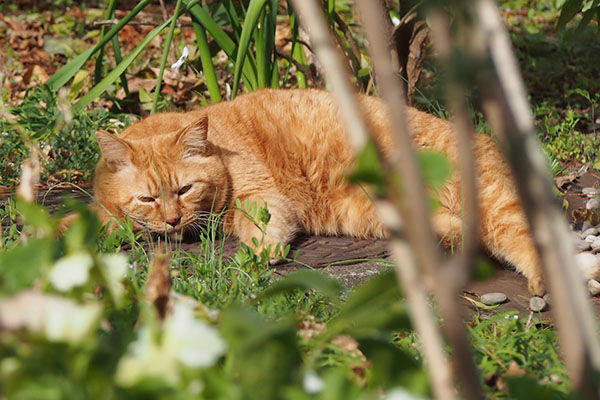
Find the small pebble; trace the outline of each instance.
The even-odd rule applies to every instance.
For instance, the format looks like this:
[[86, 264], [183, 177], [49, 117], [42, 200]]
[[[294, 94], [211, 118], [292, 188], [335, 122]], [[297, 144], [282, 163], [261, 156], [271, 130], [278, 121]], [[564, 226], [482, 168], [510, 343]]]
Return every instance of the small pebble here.
[[596, 240], [598, 241], [594, 241], [590, 243], [591, 248], [592, 250], [596, 250], [600, 248], [600, 240]]
[[584, 238], [591, 235], [593, 236], [597, 236], [599, 232], [598, 231], [596, 228], [592, 227], [585, 230], [581, 233], [581, 237], [585, 237]]
[[600, 239], [596, 236], [592, 235], [587, 235], [589, 236], [585, 236], [584, 240], [590, 242], [594, 242], [599, 240]]
[[588, 196], [594, 196], [598, 194], [598, 189], [591, 187], [587, 187], [582, 189], [582, 193]]
[[529, 303], [529, 307], [531, 311], [538, 312], [542, 311], [546, 308], [547, 304], [545, 300], [544, 299], [540, 297], [535, 296], [530, 299]]
[[552, 304], [550, 294], [549, 295], [548, 293], [543, 296], [543, 300], [546, 301], [547, 304], [550, 305]]
[[591, 253], [587, 252], [583, 252], [575, 255], [575, 264], [579, 267], [582, 274], [586, 281], [592, 279], [596, 279], [600, 278], [600, 259], [595, 255]]
[[506, 295], [504, 293], [498, 292], [494, 292], [496, 293], [487, 293], [482, 295], [480, 299], [482, 303], [483, 303], [490, 306], [499, 304], [504, 303], [508, 299]]
[[[594, 227], [588, 220], [584, 221], [582, 226], [581, 231], [586, 231], [586, 230]], [[598, 229], [597, 226], [596, 229]]]
[[591, 247], [591, 242], [579, 239], [575, 241], [574, 242], [575, 247], [578, 252], [582, 252], [590, 249]]
[[600, 202], [598, 199], [594, 198], [593, 199], [589, 199], [586, 203], [586, 209], [588, 210], [592, 210], [600, 208]]
[[596, 295], [600, 294], [600, 282], [597, 281], [593, 279], [587, 282], [587, 286], [589, 291], [592, 296], [596, 296]]

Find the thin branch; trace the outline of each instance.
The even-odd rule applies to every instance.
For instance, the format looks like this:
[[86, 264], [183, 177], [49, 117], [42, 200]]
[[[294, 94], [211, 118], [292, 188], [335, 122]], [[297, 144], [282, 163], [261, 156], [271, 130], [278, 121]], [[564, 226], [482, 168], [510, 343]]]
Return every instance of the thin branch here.
[[[404, 113], [403, 89], [390, 59], [385, 33], [381, 19], [382, 11], [378, 9], [378, 4], [367, 0], [359, 0], [358, 4], [369, 44], [376, 73], [380, 93], [394, 112], [390, 114], [392, 127], [396, 130], [396, 148], [392, 150], [391, 156], [388, 162], [393, 170], [400, 173], [405, 187], [405, 192], [411, 195], [399, 199], [403, 216], [407, 222], [407, 236], [422, 268], [434, 281], [434, 292], [438, 300], [441, 315], [444, 320], [444, 328], [453, 350], [453, 358], [460, 367], [456, 370], [462, 384], [462, 391], [466, 399], [483, 399], [482, 391], [463, 320], [461, 316], [457, 283], [453, 276], [439, 268], [442, 264], [442, 259], [432, 227], [427, 202], [427, 197], [414, 151], [414, 147], [405, 122]], [[462, 127], [467, 138], [464, 142], [465, 152], [471, 150], [467, 126]], [[464, 269], [462, 265], [453, 263], [442, 267], [447, 271], [451, 272], [448, 267]], [[474, 172], [467, 166], [460, 169], [468, 175]], [[467, 187], [474, 191], [474, 176], [470, 176], [473, 182], [468, 182]]]
[[479, 25], [471, 37], [471, 48], [479, 50], [479, 55], [492, 61], [495, 71], [480, 74], [481, 92], [485, 100], [484, 106], [489, 121], [507, 151], [507, 155], [540, 256], [553, 301], [554, 313], [568, 371], [574, 387], [584, 398], [597, 399], [600, 393], [595, 375], [600, 369], [600, 348], [596, 323], [585, 288], [573, 257], [574, 252], [564, 217], [553, 201], [551, 178], [545, 157], [537, 142], [533, 121], [524, 86], [519, 74], [517, 62], [512, 51], [510, 41], [495, 3], [491, 0], [479, 0], [474, 5], [474, 16]]
[[[467, 283], [470, 276], [478, 249], [479, 240], [478, 203], [476, 173], [476, 165], [474, 155], [473, 132], [463, 95], [464, 87], [459, 84], [457, 79], [452, 79], [447, 84], [446, 91], [448, 104], [454, 115], [453, 121], [457, 139], [457, 147], [461, 179], [463, 219], [462, 244], [462, 252], [459, 256], [455, 256], [456, 265], [450, 265], [449, 269], [454, 278], [455, 289], [461, 289]], [[433, 9], [430, 13], [431, 27], [434, 38], [434, 44], [438, 52], [439, 58], [455, 78], [460, 74], [455, 65], [449, 65], [454, 46], [451, 41], [450, 22], [439, 10]]]
[[[404, 286], [406, 295], [411, 304], [413, 324], [423, 343], [425, 357], [430, 366], [429, 372], [431, 376], [435, 397], [443, 400], [456, 398], [450, 367], [443, 350], [443, 341], [427, 301], [426, 286], [417, 266], [411, 249], [403, 242], [399, 226], [391, 226], [392, 221], [402, 220], [395, 208], [387, 203], [378, 202], [378, 208], [382, 216], [382, 220], [386, 223], [391, 236], [391, 249], [398, 265], [396, 270]], [[367, 140], [367, 129], [348, 78], [348, 72], [332, 40], [318, 0], [293, 0], [294, 7], [299, 14], [300, 20], [311, 38], [311, 42], [331, 85], [345, 123], [351, 143], [357, 153], [363, 148]], [[438, 248], [434, 247], [434, 254], [439, 254]], [[425, 193], [423, 188], [417, 195]], [[414, 153], [411, 158], [416, 164]], [[409, 143], [408, 152], [413, 147]]]

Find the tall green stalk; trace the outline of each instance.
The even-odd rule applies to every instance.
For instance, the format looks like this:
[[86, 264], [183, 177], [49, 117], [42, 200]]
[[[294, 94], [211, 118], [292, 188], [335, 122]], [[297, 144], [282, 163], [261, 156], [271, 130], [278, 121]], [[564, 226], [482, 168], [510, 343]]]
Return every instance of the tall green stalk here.
[[164, 44], [160, 67], [153, 99], [151, 111], [151, 115], [155, 113], [158, 101], [160, 94], [161, 85], [165, 66], [167, 61], [169, 49], [171, 44], [177, 18], [178, 18], [178, 13], [182, 0], [177, 0], [174, 13], [168, 33]]
[[[94, 84], [97, 84], [101, 80], [102, 76], [102, 72], [104, 64], [104, 46], [100, 50], [96, 60], [95, 69], [94, 80]], [[109, 20], [112, 16], [116, 7], [116, 0], [110, 0], [107, 10], [104, 16], [106, 20]], [[101, 39], [106, 35], [107, 26], [105, 25], [101, 27], [100, 34]]]
[[212, 102], [216, 103], [222, 100], [218, 81], [212, 60], [205, 29], [197, 22], [193, 21], [193, 27], [196, 34], [197, 42], [205, 81], [207, 85]]

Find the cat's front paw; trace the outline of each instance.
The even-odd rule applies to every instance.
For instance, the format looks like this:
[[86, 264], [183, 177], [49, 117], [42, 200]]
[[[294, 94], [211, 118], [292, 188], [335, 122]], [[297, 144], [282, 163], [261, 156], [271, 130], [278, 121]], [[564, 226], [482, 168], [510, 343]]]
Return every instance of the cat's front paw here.
[[530, 292], [536, 296], [543, 296], [546, 292], [546, 290], [544, 282], [542, 277], [539, 277], [535, 276], [537, 277], [532, 277], [528, 279], [528, 285]]

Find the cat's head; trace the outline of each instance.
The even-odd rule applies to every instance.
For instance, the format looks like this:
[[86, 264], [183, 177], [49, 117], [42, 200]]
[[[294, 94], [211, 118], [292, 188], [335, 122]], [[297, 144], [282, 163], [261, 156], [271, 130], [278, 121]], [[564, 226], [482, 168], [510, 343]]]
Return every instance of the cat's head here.
[[225, 204], [228, 187], [228, 175], [217, 148], [208, 141], [208, 117], [197, 118], [182, 127], [164, 124], [161, 119], [170, 117], [157, 115], [132, 126], [118, 136], [101, 131], [96, 134], [102, 154], [97, 166], [94, 187], [95, 196], [108, 210], [120, 217], [127, 216], [133, 221], [135, 229], [157, 232], [179, 233], [206, 219], [208, 212], [221, 210]]

